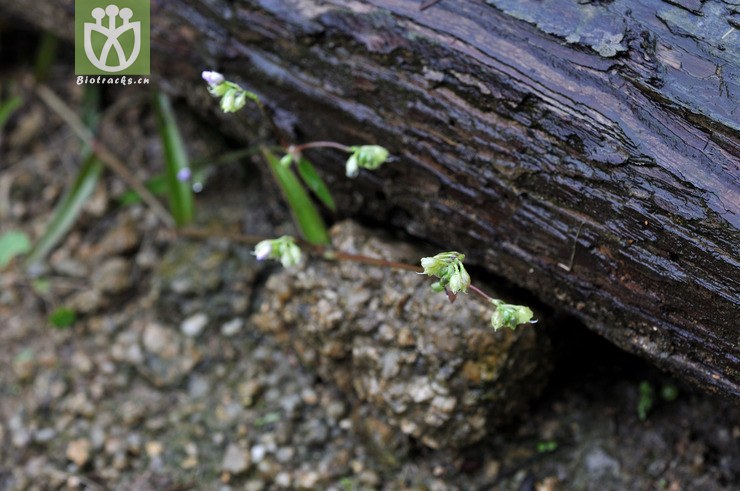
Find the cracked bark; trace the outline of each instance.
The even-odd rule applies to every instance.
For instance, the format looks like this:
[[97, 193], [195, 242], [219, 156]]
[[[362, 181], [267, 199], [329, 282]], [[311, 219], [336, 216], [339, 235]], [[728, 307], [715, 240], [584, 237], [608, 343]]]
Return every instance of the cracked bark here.
[[[421, 10], [419, 0], [360, 0], [348, 1], [290, 0], [152, 0], [153, 78], [212, 118], [220, 118], [224, 130], [243, 140], [258, 117], [223, 118], [205, 92], [197, 74], [204, 68], [218, 69], [261, 95], [275, 111], [280, 125], [299, 141], [330, 139], [350, 143], [383, 143], [400, 159], [350, 185], [342, 178], [341, 155], [315, 153], [347, 213], [368, 216], [450, 249], [464, 251], [471, 261], [530, 290], [555, 307], [570, 311], [605, 337], [706, 388], [735, 397], [740, 397], [740, 334], [737, 325], [740, 291], [739, 97], [740, 91], [740, 8], [729, 2], [636, 0], [584, 3], [567, 1], [443, 0]], [[73, 8], [68, 1], [0, 0], [1, 9], [71, 39]], [[560, 267], [576, 248], [571, 270]]]

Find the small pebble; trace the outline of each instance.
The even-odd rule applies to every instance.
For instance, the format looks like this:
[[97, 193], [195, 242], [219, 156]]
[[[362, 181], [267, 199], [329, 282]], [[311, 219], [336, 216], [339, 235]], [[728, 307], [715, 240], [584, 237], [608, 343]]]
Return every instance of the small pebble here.
[[119, 257], [115, 257], [107, 260], [97, 267], [92, 274], [92, 285], [95, 290], [106, 293], [120, 293], [132, 286], [133, 278], [131, 268], [131, 263], [126, 259]]
[[155, 458], [159, 456], [164, 452], [164, 448], [161, 442], [154, 440], [155, 441], [150, 441], [146, 443], [145, 448], [146, 454], [151, 458]]
[[245, 484], [244, 489], [246, 491], [261, 491], [266, 488], [264, 487], [266, 486], [264, 481], [258, 479], [254, 479], [249, 481]]
[[239, 333], [243, 327], [244, 323], [243, 319], [239, 318], [236, 318], [223, 324], [221, 328], [221, 333], [223, 336], [230, 337], [235, 335]]
[[45, 443], [51, 441], [56, 435], [56, 431], [52, 428], [44, 428], [39, 430], [35, 434], [35, 440], [40, 443]]
[[249, 453], [238, 445], [232, 443], [227, 448], [222, 463], [222, 470], [230, 473], [236, 475], [240, 474], [246, 471], [251, 465]]
[[295, 480], [295, 484], [298, 489], [314, 489], [320, 477], [318, 473], [314, 471], [303, 471], [298, 473]]
[[283, 472], [279, 472], [275, 478], [275, 484], [281, 487], [286, 488], [290, 487], [291, 483], [291, 477], [289, 473], [284, 471]]
[[91, 444], [89, 440], [83, 438], [74, 440], [69, 443], [66, 450], [66, 454], [67, 458], [79, 467], [82, 467], [89, 461], [90, 457]]
[[311, 388], [304, 388], [301, 393], [301, 397], [304, 402], [309, 405], [315, 405], [318, 401], [318, 396], [315, 391]]
[[203, 313], [198, 313], [189, 317], [182, 322], [180, 326], [180, 329], [183, 334], [189, 337], [196, 337], [201, 334], [204, 329], [208, 323], [208, 316]]
[[267, 453], [267, 448], [263, 445], [256, 445], [251, 448], [250, 452], [251, 456], [251, 461], [256, 464], [262, 461]]

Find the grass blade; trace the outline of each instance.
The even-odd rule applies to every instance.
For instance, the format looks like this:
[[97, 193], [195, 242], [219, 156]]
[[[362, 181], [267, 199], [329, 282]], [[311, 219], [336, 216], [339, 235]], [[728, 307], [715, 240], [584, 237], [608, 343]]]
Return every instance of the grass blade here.
[[319, 199], [324, 205], [332, 211], [336, 211], [336, 206], [333, 198], [327, 186], [316, 170], [312, 163], [304, 157], [301, 157], [297, 163], [297, 167], [299, 174], [307, 186]]
[[88, 155], [81, 168], [72, 186], [58, 204], [50, 221], [40, 239], [36, 242], [27, 259], [26, 264], [30, 265], [43, 260], [46, 256], [68, 232], [74, 223], [82, 207], [94, 190], [103, 169], [103, 165], [95, 156], [88, 151]]
[[20, 96], [16, 96], [0, 104], [0, 131], [1, 133], [5, 125], [10, 118], [17, 109], [21, 106], [23, 101]]
[[262, 153], [270, 168], [288, 203], [295, 221], [302, 234], [307, 241], [314, 244], [329, 244], [329, 235], [323, 220], [300, 181], [291, 168], [281, 165], [276, 155], [268, 149], [263, 147]]
[[186, 151], [169, 99], [162, 92], [156, 92], [155, 97], [155, 110], [165, 155], [165, 171], [170, 210], [178, 226], [182, 226], [192, 222], [194, 214], [194, 203], [192, 190], [188, 180], [184, 182], [178, 179], [178, 173], [184, 169], [189, 169], [189, 163]]
[[[84, 146], [81, 154], [83, 163], [72, 185], [57, 205], [50, 221], [47, 225], [43, 234], [34, 245], [25, 261], [27, 266], [42, 261], [51, 250], [58, 244], [71, 228], [78, 216], [84, 204], [93, 192], [98, 182], [103, 169], [103, 165], [88, 146]], [[100, 117], [99, 110], [100, 90], [94, 86], [87, 86], [82, 104], [82, 119], [89, 128], [96, 127]]]
[[58, 39], [52, 34], [48, 32], [42, 32], [41, 39], [36, 55], [35, 72], [36, 83], [46, 83], [52, 65], [56, 57]]

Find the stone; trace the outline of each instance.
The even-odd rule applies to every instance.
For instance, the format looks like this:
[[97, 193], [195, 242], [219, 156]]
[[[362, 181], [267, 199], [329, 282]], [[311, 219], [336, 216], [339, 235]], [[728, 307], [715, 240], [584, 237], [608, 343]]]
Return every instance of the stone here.
[[36, 442], [43, 443], [48, 443], [56, 437], [56, 431], [52, 428], [46, 427], [48, 428], [43, 428], [37, 431], [34, 436]]
[[221, 328], [221, 333], [223, 336], [230, 337], [235, 335], [239, 333], [243, 327], [244, 323], [243, 319], [236, 318], [223, 324]]
[[295, 484], [297, 489], [315, 489], [318, 482], [321, 476], [315, 471], [299, 471], [296, 476], [295, 480]]
[[115, 256], [127, 253], [137, 248], [140, 240], [134, 221], [127, 217], [118, 223], [104, 235], [102, 239], [93, 247], [93, 254], [102, 257]]
[[90, 458], [91, 442], [83, 437], [72, 441], [67, 445], [66, 454], [67, 458], [80, 468], [89, 462]]
[[104, 303], [104, 298], [100, 290], [90, 289], [78, 292], [69, 299], [68, 304], [69, 308], [81, 314], [87, 314], [97, 311]]
[[318, 395], [312, 388], [308, 387], [301, 390], [301, 397], [304, 403], [308, 405], [313, 405], [317, 404], [318, 400]]
[[156, 322], [147, 322], [145, 326], [141, 337], [142, 345], [145, 350], [143, 363], [134, 366], [157, 386], [162, 387], [180, 383], [192, 370], [201, 358], [201, 354], [197, 347], [191, 343], [184, 340], [175, 329], [165, 327]]
[[80, 261], [66, 257], [55, 261], [52, 265], [53, 269], [59, 274], [70, 277], [81, 278], [88, 276], [89, 272], [88, 267]]
[[283, 488], [289, 488], [292, 482], [291, 475], [287, 472], [283, 471], [278, 473], [275, 478], [275, 484]]
[[91, 372], [94, 366], [92, 361], [88, 355], [80, 350], [74, 352], [71, 360], [74, 367], [76, 369], [82, 373], [86, 374]]
[[620, 471], [620, 466], [619, 461], [607, 453], [600, 447], [594, 447], [585, 456], [585, 465], [588, 472], [595, 478], [609, 475], [614, 476], [618, 476]]
[[92, 285], [94, 289], [104, 293], [120, 293], [131, 287], [133, 281], [130, 261], [120, 257], [115, 257], [105, 261], [93, 271], [92, 278]]
[[203, 313], [197, 313], [183, 320], [180, 326], [180, 329], [183, 334], [189, 337], [196, 337], [201, 334], [205, 327], [207, 326], [209, 319], [207, 315]]
[[250, 450], [251, 459], [252, 463], [258, 464], [260, 462], [264, 459], [267, 453], [267, 448], [263, 445], [254, 445]]
[[259, 479], [253, 479], [244, 484], [244, 491], [261, 491], [265, 489], [266, 485], [264, 481]]
[[171, 345], [172, 337], [171, 333], [164, 327], [156, 323], [149, 323], [145, 328], [142, 339], [144, 348], [149, 352], [156, 353], [162, 353]]
[[235, 475], [241, 474], [247, 471], [251, 465], [250, 454], [243, 448], [236, 444], [232, 443], [226, 449], [222, 463], [222, 470]]

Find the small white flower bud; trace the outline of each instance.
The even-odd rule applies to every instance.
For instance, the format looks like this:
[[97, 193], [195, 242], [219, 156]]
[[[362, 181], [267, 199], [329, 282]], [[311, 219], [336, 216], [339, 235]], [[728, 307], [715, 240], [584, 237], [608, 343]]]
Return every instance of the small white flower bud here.
[[222, 84], [225, 80], [224, 76], [218, 72], [212, 71], [202, 71], [202, 78], [211, 86], [216, 86]]
[[350, 178], [354, 178], [358, 176], [359, 172], [359, 167], [357, 158], [355, 154], [354, 154], [349, 157], [346, 163], [346, 176]]
[[257, 244], [253, 253], [258, 260], [270, 259], [279, 260], [284, 267], [289, 267], [294, 266], [300, 263], [302, 257], [300, 248], [296, 245], [293, 237], [289, 236], [283, 236], [277, 239], [266, 240], [262, 241]]
[[255, 248], [254, 253], [257, 259], [261, 261], [267, 259], [272, 255], [273, 249], [273, 240], [265, 240], [258, 243]]

